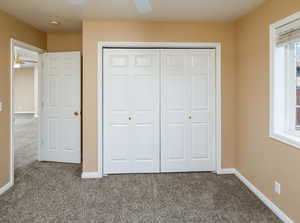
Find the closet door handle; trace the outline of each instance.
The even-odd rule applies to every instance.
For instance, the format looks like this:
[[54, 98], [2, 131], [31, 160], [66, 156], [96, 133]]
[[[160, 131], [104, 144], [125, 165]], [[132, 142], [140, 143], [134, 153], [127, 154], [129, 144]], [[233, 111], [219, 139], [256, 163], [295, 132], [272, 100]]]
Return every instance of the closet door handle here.
[[190, 119], [192, 119], [192, 116], [187, 117]]
[[130, 117], [127, 118], [130, 120], [132, 120], [132, 118]]

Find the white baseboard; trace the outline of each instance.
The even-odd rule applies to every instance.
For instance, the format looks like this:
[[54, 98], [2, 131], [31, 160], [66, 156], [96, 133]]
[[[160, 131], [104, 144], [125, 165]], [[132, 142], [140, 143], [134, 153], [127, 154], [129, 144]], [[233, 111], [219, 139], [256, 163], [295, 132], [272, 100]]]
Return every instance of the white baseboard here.
[[82, 172], [81, 177], [81, 178], [86, 179], [101, 178], [102, 178], [101, 174], [100, 174], [97, 172]]
[[0, 195], [1, 195], [11, 188], [12, 187], [12, 183], [8, 182], [10, 183], [8, 183], [2, 187], [0, 189]]
[[233, 168], [229, 168], [231, 169], [222, 169], [217, 171], [217, 174], [233, 174], [238, 178], [239, 178], [241, 182], [242, 182], [259, 198], [273, 213], [285, 223], [293, 223], [295, 222], [291, 219], [280, 209], [266, 196], [256, 187], [240, 173], [240, 172]]
[[215, 172], [218, 172], [216, 173], [220, 175], [227, 174], [235, 174], [236, 170], [233, 168], [228, 168], [224, 169], [220, 169]]

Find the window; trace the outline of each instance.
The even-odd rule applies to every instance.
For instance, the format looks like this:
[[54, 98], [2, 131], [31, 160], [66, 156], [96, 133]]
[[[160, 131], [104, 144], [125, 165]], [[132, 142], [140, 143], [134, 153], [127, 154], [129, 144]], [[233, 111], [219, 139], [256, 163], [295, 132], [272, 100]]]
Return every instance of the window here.
[[296, 77], [296, 126], [297, 130], [300, 130], [300, 42], [296, 42], [298, 43], [295, 43], [295, 49], [296, 65], [295, 69]]
[[270, 136], [273, 138], [289, 144], [300, 149], [300, 13], [297, 13], [270, 26], [270, 53], [271, 51], [270, 60], [270, 121]]
[[286, 100], [287, 104], [286, 113], [287, 129], [288, 133], [298, 135], [300, 136], [300, 72], [298, 75], [298, 70], [300, 71], [300, 41], [291, 42], [287, 43], [283, 46], [285, 51], [285, 57], [287, 58], [282, 58], [282, 60], [285, 60], [286, 65], [286, 73], [284, 74], [286, 77]]

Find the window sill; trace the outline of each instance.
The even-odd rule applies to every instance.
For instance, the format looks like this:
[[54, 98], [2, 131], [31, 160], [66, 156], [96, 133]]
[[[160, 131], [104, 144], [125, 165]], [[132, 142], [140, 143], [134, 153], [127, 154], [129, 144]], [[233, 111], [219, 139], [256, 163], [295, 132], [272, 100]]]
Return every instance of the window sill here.
[[282, 133], [272, 133], [271, 132], [270, 137], [281, 142], [289, 145], [294, 147], [298, 149], [300, 149], [300, 136], [297, 136], [281, 132]]

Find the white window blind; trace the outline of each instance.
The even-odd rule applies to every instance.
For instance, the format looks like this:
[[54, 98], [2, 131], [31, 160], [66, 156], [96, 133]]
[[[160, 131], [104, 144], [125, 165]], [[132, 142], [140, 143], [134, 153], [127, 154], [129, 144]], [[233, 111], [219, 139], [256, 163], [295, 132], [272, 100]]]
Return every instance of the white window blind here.
[[300, 20], [297, 20], [293, 22], [285, 25], [279, 28], [277, 28], [277, 34], [276, 45], [279, 47], [283, 46], [290, 43], [300, 41]]
[[278, 36], [277, 45], [277, 46], [281, 46], [285, 45], [289, 43], [300, 41], [300, 26], [299, 29], [295, 30], [289, 32]]

